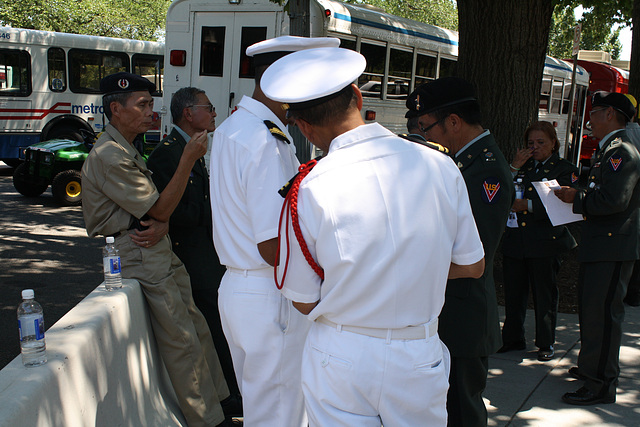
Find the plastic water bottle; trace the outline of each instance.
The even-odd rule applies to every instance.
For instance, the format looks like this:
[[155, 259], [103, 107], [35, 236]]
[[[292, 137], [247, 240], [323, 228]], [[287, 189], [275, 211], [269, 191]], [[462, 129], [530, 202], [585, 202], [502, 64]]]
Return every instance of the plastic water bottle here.
[[516, 199], [523, 199], [524, 197], [524, 187], [522, 181], [523, 181], [522, 178], [517, 178], [515, 185]]
[[105, 282], [106, 291], [122, 288], [121, 267], [121, 262], [118, 249], [114, 245], [115, 240], [113, 236], [108, 236], [106, 239], [106, 245], [103, 249], [103, 267]]
[[24, 289], [22, 293], [23, 302], [18, 306], [17, 313], [19, 327], [21, 351], [23, 364], [27, 367], [34, 367], [46, 363], [45, 327], [43, 317], [43, 310], [39, 303], [34, 300], [34, 291], [31, 289]]

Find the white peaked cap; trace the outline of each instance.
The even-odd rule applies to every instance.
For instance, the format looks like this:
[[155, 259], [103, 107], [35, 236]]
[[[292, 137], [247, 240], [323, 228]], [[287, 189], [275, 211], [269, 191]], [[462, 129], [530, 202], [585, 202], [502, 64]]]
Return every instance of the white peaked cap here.
[[[326, 48], [309, 49], [289, 54], [278, 60], [267, 68], [261, 79], [261, 88], [265, 95], [272, 100], [289, 104], [304, 103], [336, 94], [356, 80], [366, 68], [366, 59], [359, 53], [352, 50], [334, 47]], [[296, 105], [290, 105], [292, 110]]]
[[293, 52], [305, 49], [327, 47], [338, 47], [340, 44], [340, 39], [331, 37], [317, 37], [313, 38], [294, 36], [280, 36], [253, 44], [246, 49], [246, 55], [251, 57], [256, 55], [277, 52]]

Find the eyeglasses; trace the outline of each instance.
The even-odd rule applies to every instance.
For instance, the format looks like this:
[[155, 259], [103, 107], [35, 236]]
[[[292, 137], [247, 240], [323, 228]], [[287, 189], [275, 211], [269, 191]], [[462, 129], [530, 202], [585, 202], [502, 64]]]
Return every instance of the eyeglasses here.
[[607, 110], [610, 107], [602, 107], [604, 108], [593, 109], [591, 110], [590, 115], [594, 115], [593, 114], [598, 112]]
[[421, 127], [420, 128], [421, 131], [425, 134], [429, 132], [432, 128], [441, 123], [447, 118], [445, 117], [443, 117], [425, 128]]
[[191, 105], [186, 108], [198, 107], [202, 107], [208, 110], [209, 113], [211, 113], [215, 111], [215, 107], [211, 104], [203, 104], [199, 105]]

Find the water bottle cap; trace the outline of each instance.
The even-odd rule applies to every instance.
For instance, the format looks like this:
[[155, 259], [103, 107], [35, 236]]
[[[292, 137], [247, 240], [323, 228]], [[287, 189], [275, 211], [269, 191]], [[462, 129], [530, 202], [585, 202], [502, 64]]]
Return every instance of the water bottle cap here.
[[114, 243], [115, 240], [113, 236], [110, 236], [106, 237], [106, 243], [111, 244], [109, 243]]
[[22, 291], [22, 298], [25, 299], [33, 299], [34, 297], [34, 293], [33, 289], [26, 289]]

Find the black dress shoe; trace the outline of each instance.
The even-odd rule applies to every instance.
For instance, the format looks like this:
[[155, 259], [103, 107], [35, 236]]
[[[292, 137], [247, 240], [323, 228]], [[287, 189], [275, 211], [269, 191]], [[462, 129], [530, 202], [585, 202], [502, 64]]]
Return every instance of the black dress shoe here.
[[573, 377], [579, 380], [586, 380], [586, 377], [580, 372], [578, 367], [571, 367], [568, 371], [569, 374]]
[[562, 400], [566, 403], [574, 405], [582, 406], [586, 406], [591, 405], [602, 403], [606, 404], [615, 402], [616, 398], [615, 394], [611, 394], [605, 393], [597, 394], [591, 391], [585, 387], [582, 387], [575, 392], [571, 393], [566, 393], [562, 396]]
[[498, 353], [504, 353], [517, 350], [522, 350], [526, 349], [526, 343], [524, 342], [516, 342], [514, 343], [508, 343], [503, 345], [497, 352]]
[[537, 359], [544, 362], [552, 360], [554, 358], [555, 352], [553, 346], [551, 346], [544, 348], [540, 348], [537, 353]]

